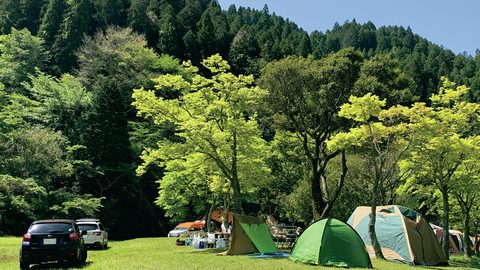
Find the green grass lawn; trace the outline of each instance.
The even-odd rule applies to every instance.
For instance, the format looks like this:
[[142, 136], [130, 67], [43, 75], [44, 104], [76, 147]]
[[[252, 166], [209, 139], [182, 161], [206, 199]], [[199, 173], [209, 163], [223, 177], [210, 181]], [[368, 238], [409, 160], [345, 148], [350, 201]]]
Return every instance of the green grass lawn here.
[[[241, 269], [251, 270], [262, 269], [268, 270], [291, 269], [335, 269], [315, 266], [311, 266], [293, 262], [288, 259], [256, 259], [246, 256], [217, 256], [218, 250], [195, 250], [191, 247], [175, 246], [175, 238], [143, 238], [125, 241], [111, 242], [109, 250], [89, 250], [87, 262], [81, 269], [133, 269], [137, 270], [150, 269]], [[427, 268], [415, 267], [397, 263], [374, 260], [373, 264], [376, 269], [480, 269], [480, 262], [479, 258], [469, 259], [461, 257], [455, 257], [450, 261], [451, 267], [431, 267]], [[19, 269], [18, 257], [21, 238], [6, 237], [0, 239], [0, 269]], [[31, 269], [62, 269], [61, 265], [53, 264], [31, 267]]]

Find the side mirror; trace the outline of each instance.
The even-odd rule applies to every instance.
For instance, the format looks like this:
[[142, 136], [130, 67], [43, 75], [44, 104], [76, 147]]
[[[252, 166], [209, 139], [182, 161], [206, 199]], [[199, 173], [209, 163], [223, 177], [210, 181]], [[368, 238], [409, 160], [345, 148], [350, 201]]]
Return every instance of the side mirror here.
[[87, 234], [87, 230], [82, 230], [81, 233], [82, 236]]

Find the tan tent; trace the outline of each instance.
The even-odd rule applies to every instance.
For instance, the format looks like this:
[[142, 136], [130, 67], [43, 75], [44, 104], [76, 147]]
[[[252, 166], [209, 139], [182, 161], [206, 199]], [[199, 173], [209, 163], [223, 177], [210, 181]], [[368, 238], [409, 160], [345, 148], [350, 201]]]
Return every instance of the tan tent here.
[[473, 243], [470, 241], [467, 243], [464, 242], [464, 234], [461, 232], [457, 230], [449, 230], [449, 233], [453, 240], [457, 246], [461, 254], [463, 252], [465, 244], [467, 244], [469, 248], [469, 250], [474, 251]]
[[229, 249], [223, 255], [240, 255], [252, 253], [273, 253], [277, 252], [276, 248], [264, 219], [261, 217], [245, 216], [234, 214], [233, 217], [233, 225], [231, 235], [231, 243]]
[[[446, 258], [430, 226], [420, 214], [406, 207], [393, 205], [387, 206], [378, 206], [376, 210], [376, 220], [375, 229], [380, 246], [386, 259], [395, 260], [411, 264], [432, 265], [443, 265], [447, 264]], [[368, 225], [370, 220], [371, 208], [366, 206], [358, 207], [347, 221], [358, 233], [364, 242], [370, 255], [375, 256], [368, 231]]]
[[[459, 249], [451, 234], [449, 234], [449, 250], [450, 254], [457, 255], [461, 254], [461, 250], [459, 250]], [[442, 246], [443, 240], [443, 228], [439, 226], [434, 224], [430, 224], [435, 234], [440, 245], [441, 246]]]

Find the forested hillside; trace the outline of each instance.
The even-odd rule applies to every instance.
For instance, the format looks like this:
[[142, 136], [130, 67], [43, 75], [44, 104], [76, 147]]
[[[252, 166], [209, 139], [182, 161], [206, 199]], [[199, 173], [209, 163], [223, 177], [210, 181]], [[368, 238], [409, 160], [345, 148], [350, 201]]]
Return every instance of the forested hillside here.
[[[430, 97], [442, 86], [441, 76], [447, 77], [454, 83], [469, 85], [468, 102], [480, 101], [480, 55], [456, 54], [417, 35], [409, 28], [393, 26], [376, 27], [373, 23], [360, 24], [354, 21], [334, 25], [329, 31], [307, 33], [293, 22], [271, 13], [266, 6], [261, 10], [232, 6], [225, 10], [214, 0], [1, 0], [0, 8], [0, 234], [19, 234], [35, 218], [98, 216], [110, 227], [112, 238], [164, 235], [174, 221], [197, 218], [207, 213], [212, 204], [227, 206], [228, 192], [210, 193], [228, 186], [224, 180], [214, 182], [217, 187], [197, 181], [179, 183], [177, 178], [170, 176], [163, 180], [165, 167], [179, 166], [191, 173], [196, 169], [179, 163], [167, 164], [144, 159], [162, 159], [162, 155], [146, 155], [143, 150], [161, 145], [160, 138], [189, 146], [190, 141], [183, 136], [188, 128], [179, 129], [178, 119], [160, 118], [146, 107], [132, 106], [134, 89], [154, 90], [168, 101], [186, 95], [178, 78], [182, 76], [192, 89], [197, 89], [191, 79], [201, 75], [206, 85], [219, 84], [228, 88], [230, 79], [254, 90], [257, 84], [267, 89], [278, 87], [274, 79], [284, 75], [282, 68], [292, 66], [311, 71], [319, 77], [298, 76], [298, 83], [314, 88], [308, 81], [330, 88], [322, 98], [335, 98], [342, 93], [339, 102], [346, 103], [350, 95], [371, 92], [385, 99], [389, 106], [397, 104], [410, 105], [418, 101], [431, 103]], [[246, 137], [259, 135], [262, 139], [255, 149], [265, 154], [265, 160], [256, 164], [267, 175], [264, 185], [248, 184], [242, 198], [245, 212], [273, 213], [294, 222], [308, 223], [315, 215], [305, 194], [309, 194], [308, 169], [304, 168], [305, 156], [299, 155], [301, 145], [288, 143], [295, 127], [288, 126], [283, 133], [274, 123], [278, 123], [274, 102], [262, 100], [264, 92], [258, 91], [258, 99], [245, 101], [246, 107], [261, 101], [270, 104], [236, 113], [259, 123], [259, 130], [251, 128], [251, 121], [244, 122]], [[318, 178], [333, 179], [330, 189], [333, 195], [337, 179], [341, 179], [342, 192], [323, 202], [334, 215], [343, 218], [348, 216], [357, 204], [369, 204], [369, 195], [358, 190], [357, 186], [368, 185], [362, 178], [360, 156], [350, 155], [351, 167], [347, 176], [342, 168], [345, 152], [325, 156], [325, 173]], [[328, 123], [318, 136], [325, 140], [351, 124], [340, 121], [335, 113], [339, 106], [325, 103], [324, 110], [307, 102], [309, 111], [326, 117], [306, 121]], [[219, 75], [229, 70], [220, 62], [202, 66], [201, 61], [217, 53], [230, 64], [232, 72], [227, 80]], [[385, 204], [394, 201], [396, 184], [383, 194]], [[166, 74], [176, 76], [175, 83], [154, 79]], [[263, 143], [273, 148], [258, 150]], [[305, 132], [320, 132], [309, 126]], [[289, 56], [300, 57], [274, 62]], [[186, 173], [185, 178], [201, 179]], [[253, 179], [262, 178], [249, 172]], [[159, 195], [159, 183], [164, 193]], [[192, 61], [182, 66], [181, 61]], [[282, 101], [281, 92], [276, 101]], [[269, 150], [275, 154], [266, 156]]]

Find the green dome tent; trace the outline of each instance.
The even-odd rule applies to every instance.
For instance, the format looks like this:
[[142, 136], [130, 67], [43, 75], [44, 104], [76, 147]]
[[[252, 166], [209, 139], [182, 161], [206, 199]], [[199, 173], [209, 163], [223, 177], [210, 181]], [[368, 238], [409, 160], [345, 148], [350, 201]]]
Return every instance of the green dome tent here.
[[366, 250], [365, 246], [362, 240], [352, 227], [345, 223], [335, 219], [330, 218], [318, 221], [310, 225], [297, 240], [290, 255], [291, 260], [311, 264], [341, 267], [359, 267], [366, 268], [371, 267], [371, 262]]

